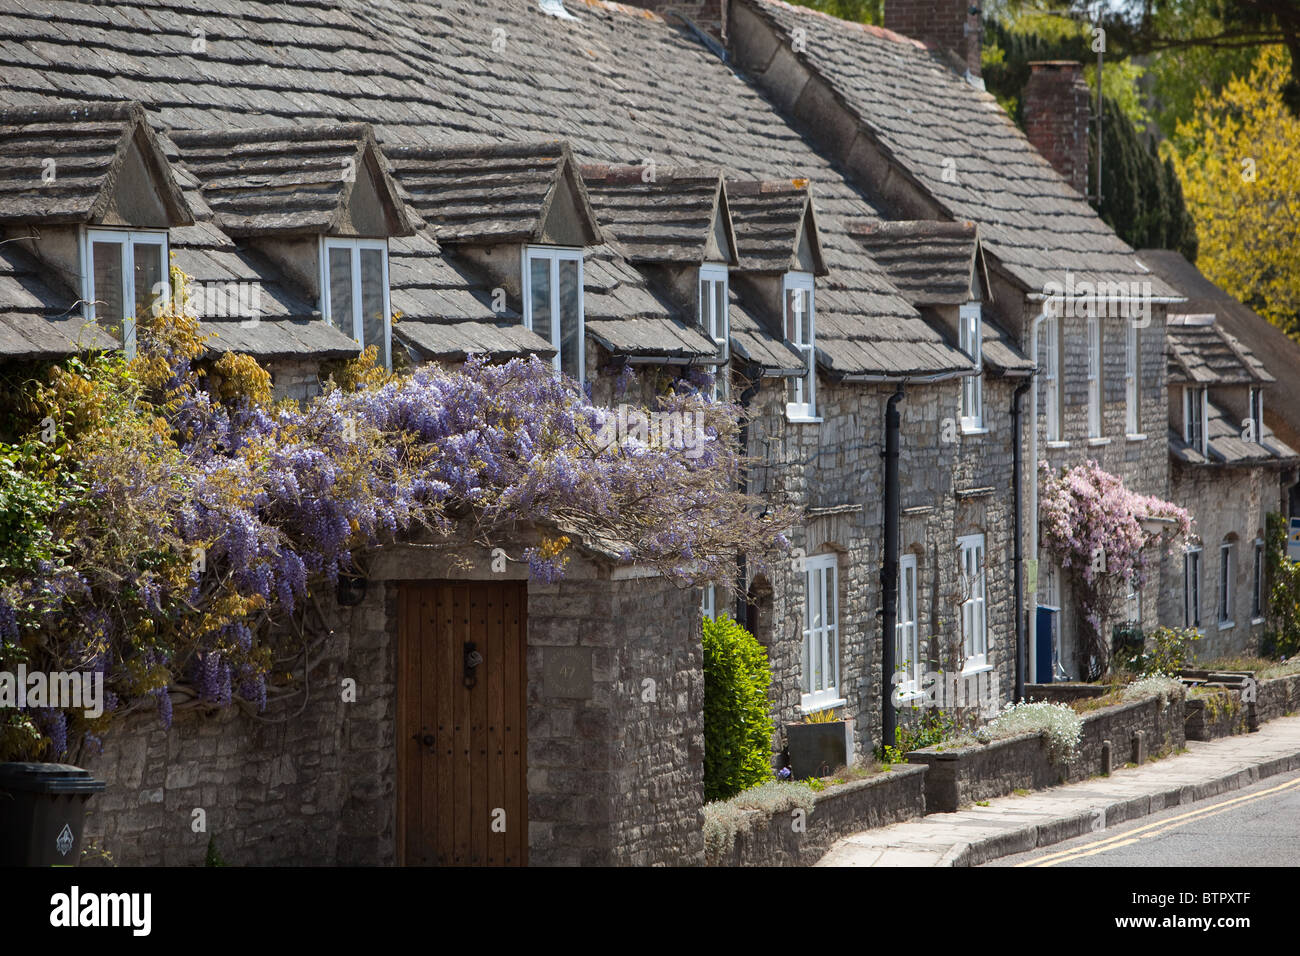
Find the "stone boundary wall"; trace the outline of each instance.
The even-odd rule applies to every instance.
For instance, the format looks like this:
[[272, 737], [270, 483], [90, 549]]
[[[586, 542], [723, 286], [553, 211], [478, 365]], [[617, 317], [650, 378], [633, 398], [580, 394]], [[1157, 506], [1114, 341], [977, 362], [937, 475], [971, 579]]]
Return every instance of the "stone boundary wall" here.
[[1175, 751], [1184, 745], [1184, 708], [1181, 696], [1162, 705], [1157, 697], [1105, 708], [1085, 715], [1078, 756], [1063, 767], [1048, 760], [1046, 740], [1039, 734], [1028, 734], [984, 744], [942, 749], [940, 745], [908, 753], [908, 761], [930, 767], [926, 780], [926, 813], [953, 812], [966, 803], [1003, 796], [1019, 789], [1043, 789], [1063, 783], [1079, 781], [1102, 772], [1103, 742], [1111, 741], [1113, 767], [1133, 760], [1141, 740], [1142, 759]]
[[773, 866], [810, 866], [825, 855], [835, 841], [853, 833], [921, 817], [926, 813], [924, 779], [928, 769], [923, 766], [896, 765], [893, 769], [866, 779], [835, 786], [815, 795], [815, 807], [806, 820], [806, 832], [794, 831], [790, 810], [754, 822], [753, 828], [737, 835], [734, 845], [716, 866], [764, 867]]
[[1278, 718], [1300, 710], [1300, 674], [1296, 674], [1257, 682], [1256, 698], [1251, 719], [1252, 730], [1260, 723]]
[[1112, 690], [1109, 686], [1097, 684], [1062, 682], [1047, 684], [1029, 683], [1025, 685], [1025, 700], [1037, 702], [1038, 701], [1068, 703], [1104, 696]]

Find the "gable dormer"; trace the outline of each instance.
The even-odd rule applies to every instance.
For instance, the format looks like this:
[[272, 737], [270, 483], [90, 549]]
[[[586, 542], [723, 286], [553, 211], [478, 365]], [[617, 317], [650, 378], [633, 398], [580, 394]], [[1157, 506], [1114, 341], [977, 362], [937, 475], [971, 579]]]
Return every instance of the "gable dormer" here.
[[368, 124], [327, 124], [308, 127], [280, 127], [212, 132], [173, 132], [184, 165], [197, 179], [216, 226], [248, 248], [266, 256], [319, 307], [320, 317], [364, 347], [377, 346], [381, 363], [390, 368], [392, 352], [388, 270], [388, 239], [415, 234], [413, 222]]
[[79, 341], [91, 347], [111, 347], [115, 343], [134, 353], [134, 317], [168, 300], [168, 228], [193, 224], [191, 213], [141, 104], [125, 102], [108, 104], [75, 104], [0, 112], [0, 233], [37, 259], [47, 282], [82, 303], [82, 319], [97, 323], [104, 335], [79, 336]]
[[715, 377], [714, 396], [727, 398], [730, 378], [726, 371], [729, 354], [730, 272], [739, 261], [725, 184], [720, 170], [654, 169], [639, 165], [588, 165], [581, 170], [595, 210], [614, 236], [627, 260], [646, 273], [691, 322], [696, 323], [716, 348], [718, 361], [711, 368]]
[[584, 251], [605, 241], [579, 171], [568, 146], [560, 141], [528, 144], [498, 143], [451, 147], [400, 147], [389, 152], [394, 172], [413, 207], [423, 216], [435, 240], [485, 274], [494, 286], [503, 290], [507, 305], [517, 306], [525, 326], [553, 345], [555, 367], [581, 382], [585, 374]]
[[816, 279], [829, 273], [822, 250], [814, 207], [806, 179], [786, 182], [727, 181], [727, 192], [735, 231], [739, 262], [734, 279], [747, 303], [763, 318], [772, 333], [782, 336], [804, 359], [804, 373], [791, 379], [786, 413], [792, 421], [816, 421]]

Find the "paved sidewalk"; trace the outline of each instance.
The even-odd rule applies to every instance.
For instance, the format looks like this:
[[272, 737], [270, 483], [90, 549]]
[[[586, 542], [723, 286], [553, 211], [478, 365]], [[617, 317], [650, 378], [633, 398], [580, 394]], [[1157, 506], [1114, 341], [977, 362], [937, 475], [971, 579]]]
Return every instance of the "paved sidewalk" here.
[[993, 859], [1046, 846], [1182, 804], [1236, 790], [1267, 777], [1300, 768], [1300, 715], [1264, 723], [1258, 732], [1206, 742], [1187, 741], [1187, 752], [1135, 767], [1118, 769], [1109, 777], [1098, 777], [1021, 796], [1002, 797], [952, 813], [937, 813], [912, 821], [853, 834], [836, 842], [816, 866], [974, 866]]

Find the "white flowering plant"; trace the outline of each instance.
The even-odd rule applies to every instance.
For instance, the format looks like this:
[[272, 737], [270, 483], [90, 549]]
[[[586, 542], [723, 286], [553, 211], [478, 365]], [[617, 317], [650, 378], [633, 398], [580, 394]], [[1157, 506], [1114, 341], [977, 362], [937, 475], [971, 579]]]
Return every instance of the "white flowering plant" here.
[[1030, 733], [1038, 733], [1045, 737], [1050, 761], [1054, 763], [1066, 763], [1076, 755], [1081, 738], [1083, 722], [1082, 717], [1069, 706], [1058, 703], [1036, 702], [1019, 702], [1008, 706], [1002, 713], [976, 732], [975, 739], [986, 744], [993, 741]]

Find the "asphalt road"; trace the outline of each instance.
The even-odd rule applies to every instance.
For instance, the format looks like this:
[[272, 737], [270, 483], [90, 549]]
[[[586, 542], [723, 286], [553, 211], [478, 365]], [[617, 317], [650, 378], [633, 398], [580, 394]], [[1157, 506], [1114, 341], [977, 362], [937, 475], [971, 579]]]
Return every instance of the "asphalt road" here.
[[1048, 847], [990, 862], [986, 866], [1028, 866], [1113, 867], [1139, 866], [1190, 867], [1243, 866], [1300, 866], [1300, 774], [1292, 773], [1268, 778], [1252, 787], [1185, 805]]

